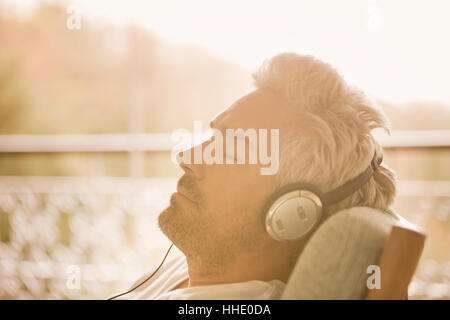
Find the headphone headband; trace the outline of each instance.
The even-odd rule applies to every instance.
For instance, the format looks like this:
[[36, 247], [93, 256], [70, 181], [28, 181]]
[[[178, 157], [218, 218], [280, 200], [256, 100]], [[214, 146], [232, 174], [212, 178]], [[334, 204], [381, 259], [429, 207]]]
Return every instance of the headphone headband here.
[[376, 150], [369, 166], [359, 175], [333, 190], [326, 193], [322, 193], [317, 186], [303, 183], [295, 183], [284, 186], [270, 196], [264, 207], [265, 218], [264, 222], [266, 231], [276, 240], [280, 241], [293, 240], [298, 239], [308, 234], [319, 225], [323, 219], [323, 209], [346, 198], [366, 184], [380, 165], [382, 161], [382, 154], [378, 155]]
[[323, 206], [328, 206], [344, 199], [353, 193], [367, 183], [373, 174], [381, 164], [383, 157], [382, 153], [380, 156], [375, 150], [374, 155], [370, 164], [364, 171], [354, 178], [342, 185], [324, 194], [320, 190], [317, 186], [305, 183], [292, 183], [281, 188], [269, 198], [268, 203], [272, 203], [283, 194], [296, 190], [308, 190], [313, 192], [319, 196]]
[[380, 155], [375, 151], [371, 162], [369, 166], [361, 173], [356, 177], [347, 182], [341, 186], [325, 194], [321, 197], [324, 206], [328, 206], [332, 204], [336, 203], [344, 199], [356, 191], [369, 181], [369, 180], [380, 165], [383, 158], [382, 154]]

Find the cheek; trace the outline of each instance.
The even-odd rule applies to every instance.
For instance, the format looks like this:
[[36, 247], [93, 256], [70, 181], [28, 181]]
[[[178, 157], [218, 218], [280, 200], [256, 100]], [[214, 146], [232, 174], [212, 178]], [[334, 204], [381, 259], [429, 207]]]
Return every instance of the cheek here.
[[[205, 185], [205, 198], [207, 201], [208, 209], [222, 212], [227, 211], [247, 211], [254, 212], [261, 209], [271, 192], [273, 183], [273, 176], [260, 175], [258, 171], [251, 168], [245, 168], [244, 166], [238, 167], [223, 166], [222, 168], [217, 168], [209, 175], [207, 179], [211, 179], [209, 183]], [[227, 213], [232, 215], [232, 212]]]

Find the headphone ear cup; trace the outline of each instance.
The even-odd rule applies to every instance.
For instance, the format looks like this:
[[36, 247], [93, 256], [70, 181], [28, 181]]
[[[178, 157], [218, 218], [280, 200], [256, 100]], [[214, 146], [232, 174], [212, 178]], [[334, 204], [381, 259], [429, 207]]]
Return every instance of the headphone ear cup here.
[[283, 195], [272, 204], [267, 212], [265, 224], [267, 232], [276, 240], [283, 241], [296, 240], [308, 234], [320, 221], [322, 214], [322, 207], [320, 199], [314, 193], [303, 190], [296, 190]]

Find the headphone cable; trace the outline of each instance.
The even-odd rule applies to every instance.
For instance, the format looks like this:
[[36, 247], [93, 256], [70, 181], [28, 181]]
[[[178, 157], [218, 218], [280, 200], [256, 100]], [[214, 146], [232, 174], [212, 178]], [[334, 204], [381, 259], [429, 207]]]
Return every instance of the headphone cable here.
[[107, 299], [108, 300], [112, 300], [119, 297], [127, 294], [133, 291], [138, 288], [153, 277], [158, 271], [161, 267], [166, 259], [170, 251], [173, 246], [173, 243], [172, 243], [169, 248], [162, 261], [155, 271], [147, 278], [142, 282], [133, 288], [125, 292], [114, 296]]

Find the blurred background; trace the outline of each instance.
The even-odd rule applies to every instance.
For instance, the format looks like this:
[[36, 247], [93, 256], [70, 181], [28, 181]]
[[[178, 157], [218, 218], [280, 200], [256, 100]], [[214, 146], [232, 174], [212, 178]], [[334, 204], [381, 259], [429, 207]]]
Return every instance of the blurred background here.
[[268, 57], [286, 51], [311, 54], [334, 65], [349, 83], [357, 85], [378, 101], [390, 118], [393, 131], [391, 136], [378, 135], [385, 149], [385, 162], [397, 172], [400, 180], [396, 209], [402, 216], [423, 227], [428, 235], [423, 255], [409, 291], [410, 299], [450, 299], [450, 45], [447, 40], [450, 29], [448, 1], [188, 1], [27, 1], [0, 0], [0, 299], [102, 299], [128, 288], [140, 276], [153, 270], [159, 263], [170, 244], [157, 227], [157, 215], [168, 203], [181, 171], [170, 159], [170, 133], [179, 128], [193, 131], [193, 120], [202, 120], [206, 128], [210, 118], [252, 89], [251, 73]]

